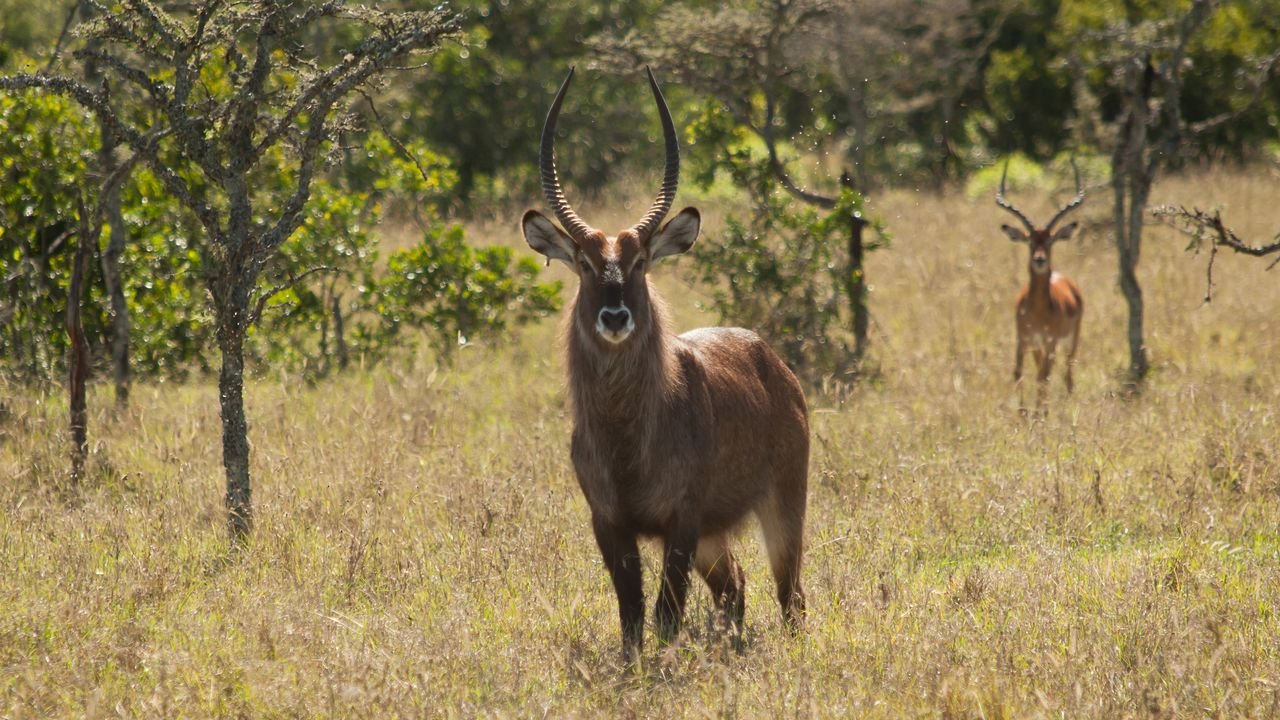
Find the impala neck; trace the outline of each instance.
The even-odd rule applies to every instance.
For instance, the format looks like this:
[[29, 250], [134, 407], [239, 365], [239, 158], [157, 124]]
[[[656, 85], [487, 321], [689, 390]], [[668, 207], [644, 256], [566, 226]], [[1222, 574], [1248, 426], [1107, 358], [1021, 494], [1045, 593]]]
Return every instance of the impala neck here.
[[1029, 264], [1029, 288], [1028, 297], [1033, 304], [1048, 306], [1050, 299], [1050, 289], [1053, 273], [1051, 265], [1043, 272], [1038, 272]]

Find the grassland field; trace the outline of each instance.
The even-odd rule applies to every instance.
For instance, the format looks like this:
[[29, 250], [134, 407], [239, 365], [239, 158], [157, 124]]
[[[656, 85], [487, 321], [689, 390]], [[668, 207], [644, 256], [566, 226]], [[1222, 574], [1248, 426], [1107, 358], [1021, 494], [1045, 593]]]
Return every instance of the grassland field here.
[[[748, 582], [746, 649], [737, 655], [716, 628], [706, 587], [694, 585], [681, 643], [660, 649], [649, 632], [641, 669], [621, 669], [616, 605], [568, 459], [569, 428], [558, 319], [550, 318], [505, 342], [466, 347], [450, 368], [427, 354], [310, 384], [281, 370], [263, 370], [247, 386], [257, 529], [248, 548], [232, 551], [225, 535], [216, 382], [142, 383], [126, 411], [114, 411], [106, 381], [90, 388], [91, 477], [78, 489], [67, 490], [66, 405], [61, 393], [0, 385], [9, 411], [0, 422], [0, 718], [589, 717], [919, 717], [976, 718], [1280, 717], [1280, 270], [1266, 272], [1267, 261], [1219, 254], [1213, 300], [1205, 303], [1206, 257], [1185, 252], [1186, 239], [1166, 227], [1149, 230], [1140, 266], [1153, 375], [1140, 395], [1121, 393], [1126, 315], [1109, 234], [1110, 197], [1102, 190], [1083, 209], [1086, 231], [1054, 249], [1054, 267], [1076, 279], [1086, 299], [1075, 393], [1068, 398], [1056, 370], [1045, 420], [1020, 418], [1012, 380], [1015, 293], [1026, 279], [1026, 250], [998, 233], [1004, 218], [988, 197], [891, 190], [871, 199], [895, 235], [894, 247], [869, 255], [874, 375], [847, 393], [810, 392], [812, 448], [805, 581], [810, 600], [806, 632], [794, 639], [784, 631], [756, 529], [747, 525], [738, 543]], [[1152, 202], [1216, 205], [1244, 237], [1268, 241], [1280, 227], [1280, 170], [1210, 171], [1160, 181]], [[654, 269], [680, 330], [715, 323], [679, 261]], [[469, 238], [521, 247], [515, 206], [469, 228]], [[578, 209], [598, 226], [629, 226], [636, 207], [583, 204]], [[1021, 193], [1018, 204], [1037, 219], [1052, 211], [1052, 198]], [[725, 208], [705, 204], [704, 241], [718, 234]], [[655, 593], [657, 551], [646, 547], [646, 590]]]

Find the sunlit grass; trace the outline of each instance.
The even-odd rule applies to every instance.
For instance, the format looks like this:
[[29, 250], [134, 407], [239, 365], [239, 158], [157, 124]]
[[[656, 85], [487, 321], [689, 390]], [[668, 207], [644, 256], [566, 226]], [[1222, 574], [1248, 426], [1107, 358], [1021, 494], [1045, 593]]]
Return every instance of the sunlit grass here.
[[[251, 546], [232, 552], [224, 538], [216, 393], [212, 382], [142, 385], [129, 411], [115, 413], [106, 386], [92, 388], [90, 477], [77, 489], [66, 485], [65, 403], [58, 394], [10, 389], [0, 448], [0, 717], [594, 716], [929, 716], [968, 717], [1266, 716], [1280, 712], [1280, 452], [1277, 448], [1280, 284], [1258, 261], [1219, 255], [1214, 300], [1204, 304], [1205, 261], [1183, 252], [1184, 240], [1165, 228], [1150, 232], [1141, 265], [1154, 375], [1137, 398], [1119, 392], [1125, 357], [1123, 307], [1108, 239], [1093, 232], [1055, 249], [1054, 267], [1076, 279], [1087, 298], [1076, 393], [1067, 399], [1056, 371], [1045, 421], [1020, 419], [1012, 385], [1013, 297], [1025, 277], [1025, 250], [1000, 236], [994, 203], [897, 191], [872, 201], [894, 232], [895, 246], [869, 256], [875, 375], [846, 395], [810, 395], [814, 437], [805, 577], [811, 603], [807, 632], [797, 640], [784, 633], [755, 529], [744, 530], [741, 552], [748, 580], [746, 651], [737, 656], [711, 626], [711, 600], [700, 586], [692, 595], [684, 644], [664, 651], [648, 636], [643, 669], [621, 672], [615, 600], [591, 539], [586, 508], [570, 469], [558, 321], [550, 318], [509, 343], [464, 348], [451, 368], [425, 357], [312, 384], [275, 370], [253, 379], [248, 390], [257, 526]], [[1158, 186], [1154, 202], [1219, 202], [1241, 233], [1266, 239], [1280, 226], [1275, 176], [1259, 171], [1172, 179]], [[669, 266], [657, 269], [682, 329], [713, 321]], [[470, 238], [519, 245], [515, 217], [474, 223]], [[598, 208], [595, 224], [628, 226], [632, 212]], [[1082, 211], [1092, 219], [1109, 216], [1101, 193]], [[646, 584], [653, 596], [657, 556], [648, 551]], [[1031, 198], [1027, 212], [1051, 211], [1049, 199]]]

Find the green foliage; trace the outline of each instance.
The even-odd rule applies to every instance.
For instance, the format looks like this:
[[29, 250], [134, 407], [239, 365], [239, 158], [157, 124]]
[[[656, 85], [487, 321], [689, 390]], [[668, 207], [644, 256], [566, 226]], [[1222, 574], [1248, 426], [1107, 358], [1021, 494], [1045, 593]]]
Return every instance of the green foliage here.
[[[212, 317], [206, 306], [206, 295], [202, 281], [203, 265], [195, 235], [202, 230], [162, 190], [159, 180], [147, 169], [137, 169], [122, 192], [123, 213], [129, 239], [121, 259], [123, 283], [130, 314], [130, 361], [134, 373], [146, 377], [181, 378], [191, 371], [206, 372], [212, 369], [207, 351], [212, 341]], [[114, 230], [108, 226], [104, 232], [109, 235]]]
[[509, 2], [505, 0], [467, 0], [457, 4], [470, 14], [465, 43], [443, 48], [431, 61], [431, 73], [414, 87], [400, 109], [407, 117], [402, 134], [419, 137], [451, 158], [459, 172], [458, 192], [464, 200], [479, 190], [495, 189], [495, 177], [513, 178], [519, 187], [536, 188], [537, 137], [550, 99], [570, 66], [578, 65], [578, 77], [560, 125], [571, 140], [557, 147], [564, 179], [581, 187], [594, 188], [627, 167], [633, 154], [644, 162], [649, 156], [638, 152], [658, 130], [641, 72], [614, 74], [594, 72], [585, 62], [592, 59], [582, 40], [597, 34], [620, 35], [635, 27], [646, 27], [661, 3], [651, 0], [600, 3], [593, 0], [569, 0], [553, 3]]
[[862, 196], [851, 188], [844, 188], [833, 209], [822, 211], [794, 200], [779, 188], [766, 159], [757, 156], [742, 129], [724, 121], [727, 116], [711, 106], [690, 132], [698, 133], [705, 143], [727, 143], [727, 150], [698, 171], [698, 181], [709, 184], [720, 170], [732, 178], [734, 185], [747, 192], [752, 210], [747, 219], [729, 217], [720, 238], [704, 240], [693, 249], [694, 276], [708, 288], [712, 306], [722, 321], [751, 328], [768, 340], [797, 374], [812, 383], [853, 370], [853, 352], [847, 252], [853, 218], [866, 221], [874, 236], [863, 241], [865, 251], [887, 246], [889, 238], [879, 218], [866, 219]]
[[[47, 377], [59, 371], [66, 353], [65, 317], [78, 218], [76, 196], [97, 145], [93, 125], [84, 112], [66, 99], [30, 93], [0, 95], [0, 329], [0, 363], [26, 378]], [[94, 284], [82, 321], [91, 344], [99, 344], [105, 324], [103, 312], [93, 310], [99, 294]]]
[[540, 268], [532, 258], [522, 257], [513, 264], [513, 251], [506, 247], [473, 248], [465, 242], [463, 227], [455, 226], [429, 231], [418, 245], [388, 256], [386, 276], [377, 284], [375, 309], [379, 319], [378, 325], [362, 329], [360, 339], [365, 346], [376, 348], [403, 336], [407, 328], [423, 328], [432, 344], [448, 360], [452, 350], [481, 338], [492, 338], [560, 309], [561, 282], [538, 283]]

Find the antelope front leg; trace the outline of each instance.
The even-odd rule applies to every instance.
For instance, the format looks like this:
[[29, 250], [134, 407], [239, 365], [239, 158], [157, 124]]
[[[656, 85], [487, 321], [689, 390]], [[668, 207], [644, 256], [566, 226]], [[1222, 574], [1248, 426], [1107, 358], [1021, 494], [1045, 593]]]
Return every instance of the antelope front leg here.
[[641, 559], [635, 536], [599, 518], [593, 518], [593, 530], [605, 564], [609, 571], [618, 600], [624, 657], [627, 662], [636, 662], [639, 658], [643, 642], [644, 609]]
[[1013, 375], [1015, 385], [1015, 389], [1018, 399], [1019, 413], [1025, 415], [1026, 410], [1022, 396], [1021, 379], [1023, 371], [1023, 364], [1026, 347], [1020, 332], [1017, 338], [1015, 354], [1015, 365]]
[[1051, 344], [1045, 351], [1042, 359], [1039, 364], [1037, 376], [1037, 413], [1043, 416], [1046, 412], [1045, 406], [1047, 401], [1048, 382], [1054, 359], [1055, 353], [1054, 347]]
[[679, 631], [685, 604], [693, 560], [698, 543], [697, 525], [684, 521], [677, 521], [675, 526], [665, 538], [663, 576], [655, 611], [656, 634], [661, 642], [669, 643]]

